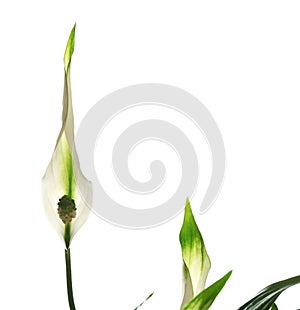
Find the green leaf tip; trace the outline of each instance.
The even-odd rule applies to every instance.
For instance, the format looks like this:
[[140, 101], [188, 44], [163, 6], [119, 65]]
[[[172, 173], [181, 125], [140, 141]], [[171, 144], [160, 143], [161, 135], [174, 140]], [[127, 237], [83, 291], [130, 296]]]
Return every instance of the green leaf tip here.
[[66, 47], [64, 55], [64, 64], [65, 72], [68, 73], [70, 67], [72, 56], [74, 51], [75, 37], [76, 23], [75, 23], [70, 33]]

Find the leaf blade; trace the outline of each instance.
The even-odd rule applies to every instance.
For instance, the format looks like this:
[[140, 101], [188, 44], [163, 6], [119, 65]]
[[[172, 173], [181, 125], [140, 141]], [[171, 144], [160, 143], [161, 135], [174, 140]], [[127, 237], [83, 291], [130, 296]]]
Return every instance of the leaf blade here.
[[141, 306], [153, 296], [154, 292], [152, 292], [141, 304], [134, 309], [135, 310], [137, 310], [141, 308]]
[[273, 305], [282, 292], [292, 286], [300, 283], [300, 276], [296, 276], [296, 277], [289, 278], [285, 280], [274, 283], [268, 286], [259, 292], [255, 297], [251, 299], [237, 310], [259, 310], [270, 309]]

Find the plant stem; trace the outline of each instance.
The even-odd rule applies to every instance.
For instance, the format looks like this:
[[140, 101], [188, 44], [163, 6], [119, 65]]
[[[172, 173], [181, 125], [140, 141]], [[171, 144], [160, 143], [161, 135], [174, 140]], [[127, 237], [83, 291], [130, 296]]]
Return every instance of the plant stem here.
[[70, 248], [66, 249], [65, 250], [65, 255], [66, 269], [67, 287], [68, 298], [70, 310], [76, 310], [74, 302], [73, 292], [72, 285], [72, 280], [71, 267], [71, 263]]
[[64, 237], [66, 248], [67, 249], [69, 249], [71, 238], [71, 225], [72, 224], [68, 223], [66, 224], [65, 225]]

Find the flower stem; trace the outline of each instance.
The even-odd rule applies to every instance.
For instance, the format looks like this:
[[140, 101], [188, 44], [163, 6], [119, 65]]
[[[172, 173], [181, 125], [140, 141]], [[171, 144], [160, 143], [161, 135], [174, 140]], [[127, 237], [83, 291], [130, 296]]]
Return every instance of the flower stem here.
[[67, 287], [68, 298], [70, 310], [76, 310], [74, 302], [73, 292], [72, 285], [72, 280], [71, 267], [71, 263], [70, 248], [66, 249], [65, 250], [65, 255], [66, 269]]
[[66, 224], [65, 225], [64, 237], [66, 248], [67, 249], [69, 249], [71, 238], [71, 225], [72, 224], [68, 223]]

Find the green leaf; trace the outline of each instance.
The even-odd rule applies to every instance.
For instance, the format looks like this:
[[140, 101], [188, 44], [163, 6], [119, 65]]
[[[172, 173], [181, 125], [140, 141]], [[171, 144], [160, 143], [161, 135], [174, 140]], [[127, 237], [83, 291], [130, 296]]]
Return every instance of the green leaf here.
[[300, 283], [300, 276], [296, 276], [282, 281], [277, 282], [268, 286], [258, 293], [258, 295], [253, 298], [237, 310], [269, 310], [272, 306], [272, 309], [277, 309], [276, 305], [274, 305], [275, 302], [282, 292], [292, 286]]
[[201, 292], [188, 303], [183, 307], [183, 310], [206, 310], [210, 308], [215, 299], [221, 291], [232, 273], [232, 271], [230, 271], [223, 277], [207, 288], [205, 289]]
[[183, 299], [182, 306], [189, 300], [202, 291], [205, 287], [206, 280], [211, 266], [210, 260], [205, 247], [204, 241], [202, 237], [196, 222], [193, 215], [189, 200], [187, 198], [185, 209], [184, 219], [179, 238], [180, 238], [181, 248], [182, 248], [184, 287], [184, 295]]
[[278, 310], [278, 308], [276, 304], [274, 303], [272, 306], [271, 310]]
[[134, 310], [138, 310], [143, 304], [153, 296], [154, 292], [152, 292], [139, 306], [134, 309]]

